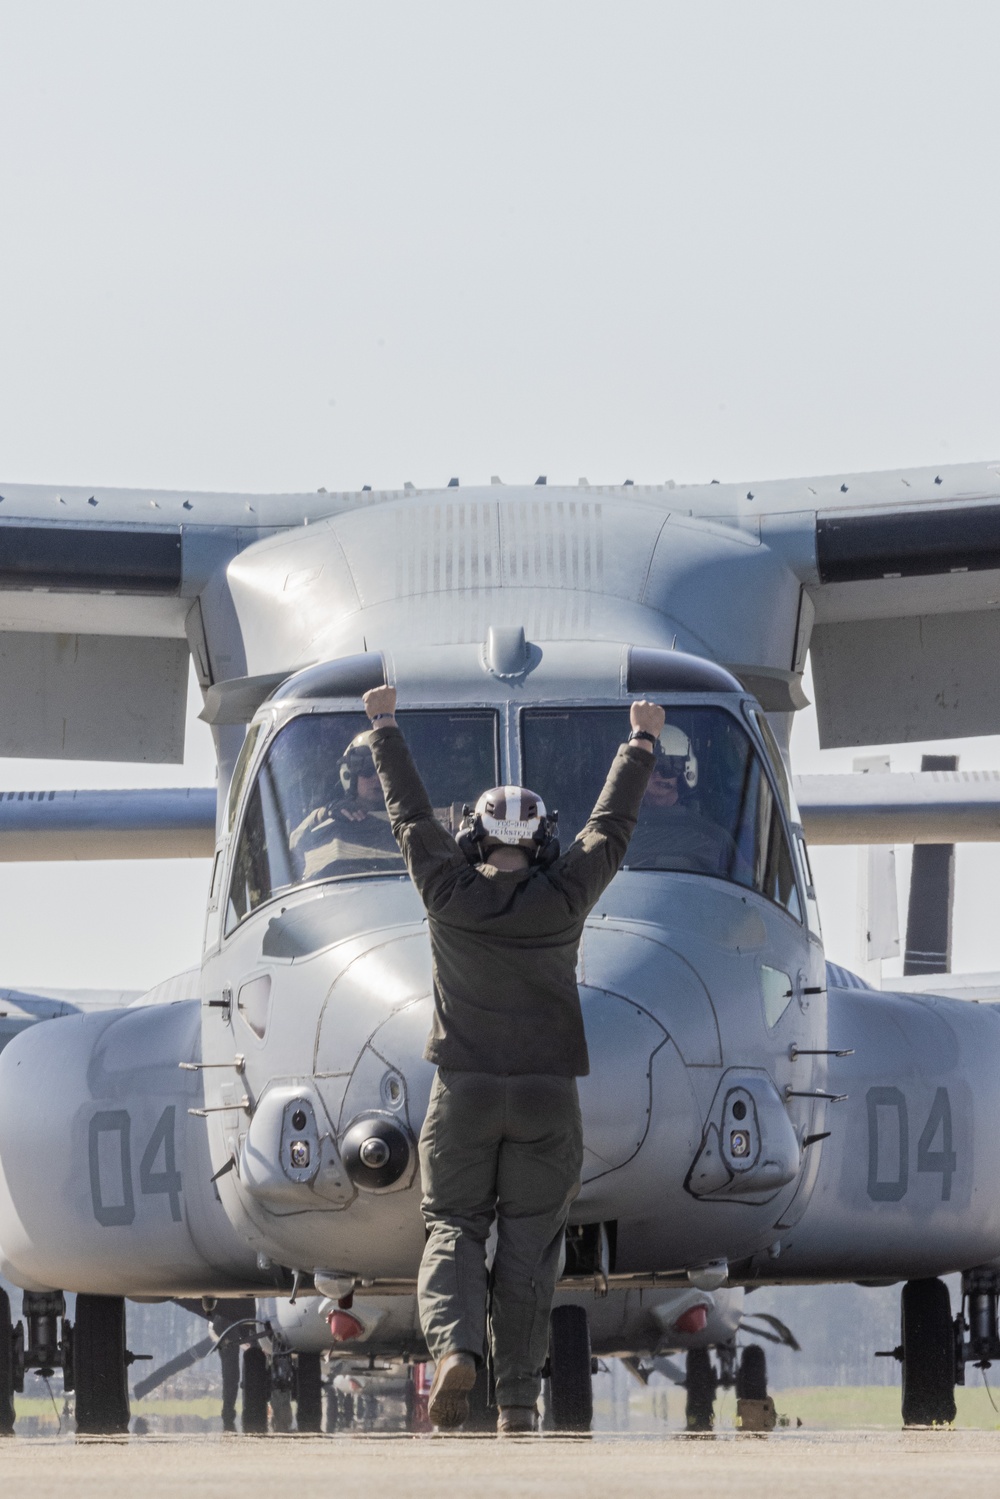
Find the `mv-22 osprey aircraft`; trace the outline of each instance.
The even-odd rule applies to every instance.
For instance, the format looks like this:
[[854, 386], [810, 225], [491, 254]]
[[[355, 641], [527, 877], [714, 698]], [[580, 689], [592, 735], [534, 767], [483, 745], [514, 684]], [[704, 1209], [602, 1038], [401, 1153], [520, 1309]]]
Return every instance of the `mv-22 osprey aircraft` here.
[[[201, 965], [125, 1007], [23, 1028], [0, 1055], [0, 1272], [25, 1290], [25, 1326], [0, 1328], [0, 1396], [29, 1368], [63, 1366], [76, 1385], [80, 1429], [122, 1429], [128, 1418], [123, 1299], [323, 1296], [340, 1313], [411, 1295], [423, 1241], [415, 1148], [432, 1077], [422, 1052], [432, 1004], [427, 927], [365, 770], [361, 693], [384, 680], [398, 686], [401, 721], [439, 816], [451, 826], [485, 786], [527, 783], [559, 811], [564, 840], [581, 827], [638, 694], [665, 705], [660, 767], [623, 868], [587, 922], [579, 973], [593, 1071], [581, 1083], [586, 1149], [582, 1189], [573, 1209], [561, 1299], [576, 1308], [566, 1388], [590, 1378], [585, 1316], [594, 1285], [621, 1301], [622, 1342], [656, 1351], [650, 1308], [671, 1291], [818, 1281], [904, 1282], [901, 1350], [906, 1421], [948, 1421], [965, 1361], [1000, 1357], [1000, 1015], [993, 1005], [879, 992], [827, 969], [787, 743], [810, 650], [822, 743], [828, 747], [944, 738], [1000, 731], [1000, 464], [753, 485], [511, 486], [259, 497], [0, 486], [0, 754], [161, 762], [181, 760], [188, 657], [193, 660], [218, 752], [218, 793], [50, 794], [3, 800], [3, 857], [214, 854]], [[810, 791], [811, 817], [828, 841], [945, 841], [1000, 837], [993, 779], [865, 777]], [[964, 1271], [962, 1308], [954, 1322], [942, 1274]], [[78, 1292], [75, 1327], [64, 1322], [64, 1291]]]

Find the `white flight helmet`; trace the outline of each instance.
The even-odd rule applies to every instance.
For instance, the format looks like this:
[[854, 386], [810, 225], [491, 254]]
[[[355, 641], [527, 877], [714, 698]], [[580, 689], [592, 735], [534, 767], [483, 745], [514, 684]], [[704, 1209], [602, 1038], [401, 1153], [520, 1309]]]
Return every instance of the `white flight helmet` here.
[[698, 773], [698, 764], [696, 756], [692, 753], [690, 741], [686, 733], [676, 725], [665, 723], [659, 734], [656, 753], [658, 762], [668, 775], [682, 779], [689, 789], [693, 789], [697, 785]]
[[548, 863], [558, 856], [559, 847], [556, 836], [558, 813], [548, 814], [541, 798], [529, 789], [516, 786], [497, 786], [482, 793], [473, 809], [466, 807], [458, 840], [472, 863], [482, 862], [491, 848], [499, 844], [523, 848], [532, 860]]

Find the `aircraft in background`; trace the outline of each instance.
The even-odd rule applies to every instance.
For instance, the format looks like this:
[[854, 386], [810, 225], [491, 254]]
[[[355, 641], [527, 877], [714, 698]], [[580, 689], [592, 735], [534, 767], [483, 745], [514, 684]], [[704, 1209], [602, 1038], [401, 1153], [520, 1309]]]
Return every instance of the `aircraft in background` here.
[[[789, 730], [811, 651], [822, 745], [888, 743], [996, 732], [1000, 654], [1000, 466], [975, 466], [745, 486], [506, 487], [283, 497], [179, 495], [5, 487], [0, 504], [1, 754], [170, 762], [182, 758], [187, 659], [193, 659], [217, 746], [219, 779], [203, 962], [123, 1009], [24, 1029], [0, 1055], [0, 1271], [25, 1289], [26, 1365], [72, 1368], [80, 1430], [124, 1430], [128, 1419], [123, 1297], [332, 1297], [344, 1311], [412, 1291], [422, 1243], [414, 1151], [433, 1072], [421, 1056], [432, 1000], [424, 914], [352, 755], [364, 690], [385, 680], [398, 685], [401, 721], [442, 820], [451, 825], [484, 785], [539, 784], [570, 837], [588, 812], [636, 694], [662, 701], [671, 733], [625, 865], [587, 922], [580, 982], [593, 1071], [581, 1084], [586, 1154], [564, 1289], [573, 1327], [565, 1390], [590, 1382], [589, 1303], [596, 1274], [614, 1296], [822, 1280], [903, 1281], [904, 1420], [947, 1421], [963, 1362], [999, 1354], [1000, 1201], [993, 1117], [1000, 1099], [1000, 1016], [992, 1005], [878, 992], [825, 964], [804, 828], [787, 767]], [[203, 849], [207, 793], [116, 800], [55, 794], [0, 803], [0, 850], [132, 847], [178, 855]], [[954, 777], [813, 787], [810, 817], [847, 842], [878, 825], [929, 843], [997, 835], [997, 785]], [[0, 1400], [16, 1378], [17, 1332], [0, 1327]], [[958, 1330], [940, 1275], [965, 1272]], [[79, 1293], [71, 1338], [61, 1308], [65, 1289]]]

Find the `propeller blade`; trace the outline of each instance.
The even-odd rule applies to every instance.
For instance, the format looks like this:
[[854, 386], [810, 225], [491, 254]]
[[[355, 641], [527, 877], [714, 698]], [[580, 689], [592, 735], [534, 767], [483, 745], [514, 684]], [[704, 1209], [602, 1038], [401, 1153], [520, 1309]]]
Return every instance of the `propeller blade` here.
[[139, 1401], [152, 1390], [180, 1371], [191, 1366], [217, 1347], [217, 1339], [213, 1336], [208, 1336], [168, 1361], [136, 1383], [133, 1388], [133, 1397]]

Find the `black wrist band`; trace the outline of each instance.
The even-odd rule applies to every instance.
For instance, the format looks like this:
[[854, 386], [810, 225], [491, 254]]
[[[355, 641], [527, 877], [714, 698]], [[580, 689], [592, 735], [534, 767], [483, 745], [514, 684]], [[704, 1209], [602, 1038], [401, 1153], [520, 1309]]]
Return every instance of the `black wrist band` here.
[[656, 745], [658, 741], [655, 735], [647, 731], [637, 728], [633, 728], [630, 733], [628, 743], [638, 739], [645, 739], [652, 745]]

